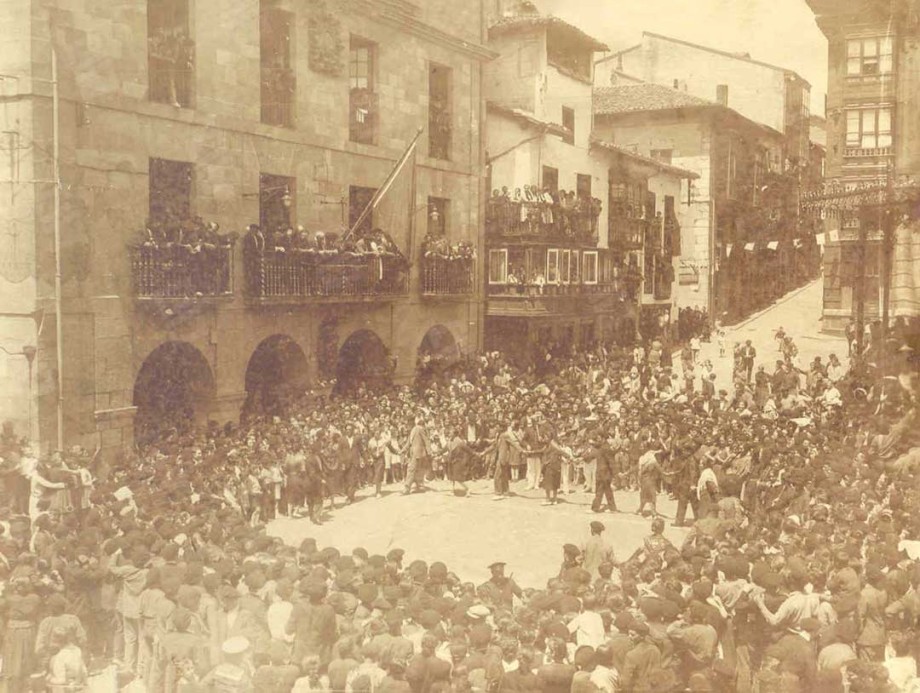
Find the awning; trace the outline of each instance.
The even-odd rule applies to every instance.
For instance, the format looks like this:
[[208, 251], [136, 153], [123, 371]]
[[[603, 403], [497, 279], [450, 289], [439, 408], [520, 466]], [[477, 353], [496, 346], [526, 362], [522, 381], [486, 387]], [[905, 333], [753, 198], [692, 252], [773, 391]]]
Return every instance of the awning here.
[[755, 243], [754, 242], [750, 242], [745, 244], [744, 249], [747, 251], [753, 251], [755, 247]]
[[778, 241], [771, 241], [767, 243], [767, 248], [771, 250], [776, 250], [778, 247]]

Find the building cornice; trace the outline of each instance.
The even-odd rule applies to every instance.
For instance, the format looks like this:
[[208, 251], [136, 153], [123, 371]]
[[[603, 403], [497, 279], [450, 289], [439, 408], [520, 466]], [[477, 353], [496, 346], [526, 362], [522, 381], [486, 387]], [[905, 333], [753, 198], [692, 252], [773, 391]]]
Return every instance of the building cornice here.
[[481, 44], [464, 40], [435, 27], [417, 18], [419, 6], [406, 0], [347, 0], [348, 9], [353, 13], [368, 16], [413, 35], [440, 45], [479, 61], [489, 61], [497, 57], [498, 53]]

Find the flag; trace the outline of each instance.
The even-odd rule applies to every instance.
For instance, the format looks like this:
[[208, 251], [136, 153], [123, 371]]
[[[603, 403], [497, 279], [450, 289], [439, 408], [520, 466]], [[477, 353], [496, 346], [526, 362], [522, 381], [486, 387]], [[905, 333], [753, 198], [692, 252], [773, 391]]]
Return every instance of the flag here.
[[421, 127], [390, 173], [349, 231], [349, 237], [371, 215], [373, 225], [380, 228], [390, 236], [407, 256], [411, 250], [412, 239], [408, 237], [410, 229], [410, 219], [415, 207], [414, 192], [414, 173], [417, 143], [422, 131]]
[[413, 143], [402, 165], [396, 168], [388, 181], [380, 190], [377, 197], [371, 202], [374, 226], [381, 228], [392, 238], [405, 255], [409, 257], [413, 240], [409, 237], [411, 216], [415, 207], [413, 177], [413, 170], [416, 164], [416, 147]]

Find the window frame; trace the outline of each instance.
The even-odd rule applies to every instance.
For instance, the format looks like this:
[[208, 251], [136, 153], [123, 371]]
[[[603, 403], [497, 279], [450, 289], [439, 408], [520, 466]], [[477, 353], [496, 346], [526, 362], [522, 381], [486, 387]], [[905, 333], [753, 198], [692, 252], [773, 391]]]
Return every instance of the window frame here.
[[[561, 109], [562, 114], [561, 119], [561, 124], [568, 132], [563, 137], [563, 141], [568, 144], [573, 145], [575, 140], [576, 116], [576, 110], [572, 107], [566, 106], [562, 106]], [[566, 125], [568, 121], [572, 125]]]
[[[888, 34], [886, 35], [849, 37], [845, 41], [846, 63], [846, 77], [852, 77], [890, 75], [894, 73], [894, 35]], [[875, 69], [867, 69], [867, 65], [875, 64]], [[871, 52], [867, 53], [867, 49], [871, 44]]]
[[563, 249], [560, 256], [560, 283], [567, 285], [571, 283], [571, 249]]
[[[508, 272], [508, 248], [502, 248], [500, 249], [489, 249], [489, 258], [488, 281], [489, 285], [502, 285], [507, 284]], [[497, 266], [501, 271], [499, 275], [500, 279], [494, 279], [494, 271]], [[497, 256], [500, 259], [497, 265], [494, 261]]]
[[429, 234], [433, 233], [431, 217], [431, 212], [436, 209], [440, 218], [437, 238], [447, 238], [449, 231], [448, 221], [450, 214], [451, 200], [448, 198], [428, 195], [428, 218], [426, 228]]
[[561, 258], [561, 251], [557, 248], [548, 248], [546, 252], [546, 264], [545, 279], [547, 284], [561, 284], [561, 270], [560, 266]]
[[[453, 96], [454, 80], [453, 69], [449, 66], [432, 61], [428, 63], [428, 157], [444, 161], [450, 161], [454, 142], [453, 131]], [[432, 89], [433, 77], [443, 70], [444, 78], [444, 104], [439, 107], [436, 107]], [[446, 121], [446, 125], [439, 128], [436, 134], [432, 126], [437, 120]], [[443, 142], [437, 143], [440, 138], [444, 138]]]
[[[359, 89], [374, 92], [376, 87], [377, 44], [362, 37], [352, 34], [349, 39], [348, 77], [350, 90]], [[366, 73], [363, 77], [353, 74], [353, 70], [356, 64], [355, 55], [356, 51], [366, 51], [365, 67]], [[365, 85], [361, 86], [355, 83], [355, 79], [365, 79]]]
[[[894, 107], [890, 104], [875, 106], [852, 106], [845, 108], [845, 122], [844, 139], [846, 148], [867, 149], [875, 149], [890, 148], [894, 146], [893, 138], [894, 128]], [[887, 130], [880, 129], [882, 113], [887, 113]], [[872, 131], [866, 128], [867, 114], [872, 116]], [[874, 137], [874, 144], [867, 144], [867, 137]], [[881, 144], [881, 137], [887, 137], [887, 144]], [[855, 129], [851, 127], [855, 123]]]
[[[583, 251], [581, 255], [582, 260], [582, 283], [588, 285], [594, 285], [598, 284], [599, 277], [598, 270], [598, 251]], [[588, 268], [593, 267], [593, 271], [589, 273]], [[593, 263], [588, 261], [593, 259]]]
[[[152, 223], [167, 224], [179, 224], [187, 218], [192, 218], [195, 214], [195, 166], [193, 162], [189, 162], [158, 157], [148, 157], [148, 196], [147, 215]], [[162, 183], [160, 174], [171, 174], [175, 175], [180, 173], [185, 176], [184, 186], [181, 192], [181, 203], [178, 207], [183, 208], [184, 214], [170, 215], [171, 208], [177, 207], [174, 203], [177, 197], [178, 186], [172, 186], [166, 177]], [[166, 192], [171, 202], [166, 203], [166, 198], [160, 195]]]

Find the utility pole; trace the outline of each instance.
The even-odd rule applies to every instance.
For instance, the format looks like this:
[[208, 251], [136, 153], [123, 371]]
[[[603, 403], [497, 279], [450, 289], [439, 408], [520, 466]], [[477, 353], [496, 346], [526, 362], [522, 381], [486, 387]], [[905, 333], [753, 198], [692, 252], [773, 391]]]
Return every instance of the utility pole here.
[[64, 389], [63, 366], [62, 289], [60, 207], [61, 185], [60, 181], [59, 120], [59, 104], [57, 62], [56, 52], [52, 46], [51, 53], [52, 87], [53, 171], [53, 186], [55, 266], [55, 308], [57, 379], [57, 451], [64, 451]]

